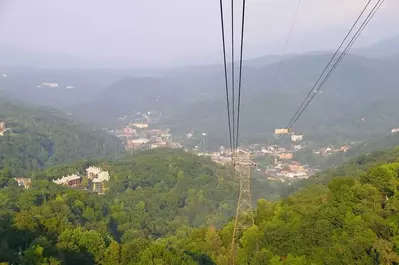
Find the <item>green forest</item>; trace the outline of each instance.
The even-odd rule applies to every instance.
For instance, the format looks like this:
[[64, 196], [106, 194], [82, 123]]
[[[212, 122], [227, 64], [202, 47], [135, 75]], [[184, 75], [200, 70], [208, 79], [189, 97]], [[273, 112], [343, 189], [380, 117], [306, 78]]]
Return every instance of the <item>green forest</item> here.
[[314, 154], [312, 147], [316, 147], [317, 146], [312, 146], [304, 148], [294, 153], [293, 159], [301, 163], [302, 164], [306, 164], [316, 168], [327, 169], [333, 167], [339, 166], [350, 160], [378, 150], [382, 150], [391, 148], [399, 145], [399, 134], [393, 134], [387, 135], [383, 137], [381, 136], [370, 140], [358, 142], [359, 143], [350, 144], [350, 149], [345, 152], [336, 152], [326, 156], [319, 154]]
[[122, 151], [119, 140], [115, 137], [106, 134], [105, 132], [95, 131], [90, 127], [82, 123], [75, 121], [58, 111], [43, 108], [27, 106], [20, 104], [11, 103], [4, 99], [0, 99], [0, 122], [5, 122], [6, 126], [9, 130], [0, 137], [0, 175], [22, 175], [31, 170], [44, 168], [59, 164], [67, 163], [85, 158], [114, 157], [123, 152]]
[[[113, 161], [109, 160], [85, 161], [67, 166], [59, 166], [33, 172], [34, 178], [32, 188], [22, 190], [11, 178], [0, 192], [0, 262], [11, 264], [208, 264], [231, 264], [231, 242], [237, 186], [228, 168], [220, 167], [209, 160], [178, 150], [161, 149], [144, 152]], [[399, 190], [399, 147], [362, 156], [352, 160], [343, 166], [320, 173], [303, 185], [295, 188], [289, 196], [278, 201], [258, 200], [254, 208], [255, 224], [240, 235], [236, 255], [237, 264], [399, 264]], [[86, 191], [63, 188], [48, 181], [62, 173], [82, 171], [88, 164], [95, 163], [111, 173], [108, 193], [100, 195]]]

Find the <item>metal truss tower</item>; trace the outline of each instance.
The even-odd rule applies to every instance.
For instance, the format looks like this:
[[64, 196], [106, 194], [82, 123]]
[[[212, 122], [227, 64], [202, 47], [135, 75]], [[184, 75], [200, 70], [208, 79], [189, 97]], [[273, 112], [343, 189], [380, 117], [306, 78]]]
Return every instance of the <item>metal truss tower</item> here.
[[236, 250], [237, 240], [244, 230], [250, 227], [254, 224], [254, 219], [252, 209], [252, 199], [251, 182], [252, 168], [255, 164], [250, 160], [250, 155], [242, 151], [238, 151], [235, 159], [234, 168], [239, 181], [239, 196], [237, 204], [233, 235], [232, 240], [231, 248], [231, 252], [232, 264], [235, 265]]

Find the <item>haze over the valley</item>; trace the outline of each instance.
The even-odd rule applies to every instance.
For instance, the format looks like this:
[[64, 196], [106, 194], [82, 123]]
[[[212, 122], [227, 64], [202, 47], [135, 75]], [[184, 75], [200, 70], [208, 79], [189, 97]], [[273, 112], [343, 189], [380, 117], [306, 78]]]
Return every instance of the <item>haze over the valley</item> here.
[[[161, 0], [139, 1], [74, 0], [66, 1], [42, 0], [33, 1], [15, 0], [0, 0], [0, 54], [2, 66], [54, 67], [65, 68], [125, 68], [170, 67], [189, 64], [208, 64], [221, 62], [220, 22], [218, 1], [210, 0], [193, 1], [181, 0], [165, 1]], [[305, 0], [302, 4], [291, 41], [287, 53], [300, 53], [318, 50], [330, 50], [335, 48], [357, 16], [365, 2], [364, 0]], [[270, 54], [277, 54], [281, 53], [297, 4], [297, 0], [248, 0], [246, 28], [245, 54], [247, 58]], [[386, 1], [380, 12], [359, 39], [357, 47], [370, 44], [382, 39], [399, 34], [398, 24], [399, 18], [394, 12], [399, 9], [399, 1]]]

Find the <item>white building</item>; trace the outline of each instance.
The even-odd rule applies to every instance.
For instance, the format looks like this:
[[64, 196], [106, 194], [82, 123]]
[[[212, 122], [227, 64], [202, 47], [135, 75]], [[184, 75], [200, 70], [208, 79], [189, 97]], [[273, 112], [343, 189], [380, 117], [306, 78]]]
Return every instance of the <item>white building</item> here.
[[86, 169], [88, 179], [89, 178], [94, 178], [98, 176], [102, 171], [102, 169], [98, 167], [92, 166]]
[[31, 179], [25, 178], [14, 178], [14, 179], [18, 184], [19, 187], [28, 188], [32, 185], [32, 183]]
[[58, 83], [42, 83], [41, 85], [45, 87], [58, 88], [59, 87]]
[[81, 177], [75, 174], [71, 175], [69, 175], [65, 177], [60, 178], [56, 180], [53, 180], [54, 183], [58, 185], [66, 185], [72, 187], [74, 187], [80, 185], [81, 181]]
[[146, 123], [131, 123], [130, 125], [134, 127], [142, 129], [147, 128], [148, 128], [148, 124]]
[[136, 139], [130, 140], [131, 145], [132, 144], [145, 144], [149, 142], [149, 139], [145, 138], [138, 138], [140, 139]]
[[110, 180], [110, 176], [108, 172], [106, 171], [101, 171], [101, 172], [97, 174], [97, 175], [92, 181], [92, 190], [94, 191], [102, 194], [105, 191], [104, 182], [108, 182]]
[[302, 141], [303, 139], [303, 135], [297, 135], [293, 134], [292, 136], [291, 134], [291, 139], [293, 142]]

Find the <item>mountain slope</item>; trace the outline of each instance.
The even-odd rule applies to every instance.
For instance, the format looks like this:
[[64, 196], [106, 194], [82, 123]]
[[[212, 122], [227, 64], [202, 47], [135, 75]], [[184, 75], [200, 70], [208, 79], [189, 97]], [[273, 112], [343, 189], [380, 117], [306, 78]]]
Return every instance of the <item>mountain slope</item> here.
[[76, 122], [70, 119], [60, 112], [55, 110], [25, 106], [0, 99], [0, 120], [5, 122], [9, 131], [4, 133], [4, 136], [0, 136], [0, 169], [7, 170], [14, 174], [22, 174], [28, 170], [41, 168], [61, 163], [65, 163], [83, 158], [110, 157], [114, 156], [121, 152], [119, 140], [102, 132], [95, 131], [87, 125]]
[[[221, 230], [213, 227], [215, 216], [223, 217], [226, 207], [232, 207], [229, 197], [233, 195], [230, 178], [225, 170], [206, 159], [177, 150], [164, 149], [148, 151], [115, 163], [103, 163], [111, 173], [111, 185], [115, 185], [110, 193], [102, 196], [84, 191], [65, 189], [47, 181], [35, 180], [31, 189], [23, 189], [9, 183], [8, 187], [0, 190], [0, 242], [0, 261], [15, 262], [22, 260], [21, 264], [29, 264], [34, 260], [46, 264], [133, 264], [224, 265], [232, 263], [231, 246], [234, 225], [231, 219]], [[398, 245], [399, 165], [399, 149], [394, 149], [374, 155], [368, 155], [331, 172], [336, 177], [324, 185], [314, 185], [301, 190], [280, 201], [272, 202], [260, 199], [254, 212], [254, 225], [240, 232], [237, 239], [236, 264], [277, 264], [282, 265], [299, 264], [385, 264], [394, 265], [399, 262]], [[198, 229], [187, 226], [192, 220], [205, 222]]]
[[380, 41], [371, 45], [354, 50], [355, 53], [365, 56], [377, 58], [395, 59], [399, 59], [399, 52], [398, 48], [399, 44], [399, 36], [393, 36], [393, 37], [386, 39]]
[[[198, 227], [211, 226], [220, 227], [234, 215], [238, 191], [230, 168], [223, 167], [215, 163], [211, 159], [177, 149], [161, 148], [141, 152], [111, 161], [101, 159], [90, 163], [86, 161], [82, 161], [76, 164], [63, 165], [49, 168], [35, 174], [37, 179], [53, 179], [63, 175], [79, 172], [84, 176], [86, 167], [95, 164], [108, 171], [111, 176], [104, 203], [116, 204], [108, 210], [112, 216], [114, 224], [117, 228], [119, 237], [123, 240], [137, 234], [153, 237], [158, 237], [173, 234], [182, 227]], [[270, 198], [276, 195], [278, 185], [254, 179], [253, 202], [260, 198]], [[142, 216], [137, 213], [139, 207], [144, 207]], [[126, 219], [127, 212], [134, 215]], [[286, 186], [281, 183], [281, 189]]]
[[[398, 96], [399, 77], [396, 73], [399, 69], [399, 62], [374, 59], [353, 55], [348, 55], [324, 87], [323, 93], [319, 94], [299, 121], [294, 129], [313, 136], [318, 135], [325, 139], [332, 137], [360, 138], [385, 132], [399, 123], [398, 118], [393, 114], [395, 109], [393, 99]], [[104, 107], [102, 112], [106, 118], [103, 122], [115, 120], [119, 116], [131, 113], [135, 109], [140, 111], [157, 110], [165, 114], [163, 124], [171, 127], [177, 131], [185, 132], [191, 128], [209, 132], [209, 143], [227, 144], [222, 141], [227, 131], [220, 121], [226, 121], [225, 98], [222, 69], [212, 73], [196, 73], [166, 76], [158, 79], [150, 78], [143, 79], [128, 78], [116, 83], [92, 101], [75, 107], [75, 111], [90, 121], [98, 117], [96, 105], [100, 104]], [[283, 64], [278, 78], [274, 79], [278, 67], [277, 63], [259, 67], [244, 67], [242, 101], [242, 136], [251, 142], [269, 138], [275, 128], [285, 126], [321, 72], [331, 55], [322, 53], [297, 56], [286, 60]], [[368, 125], [379, 122], [381, 116], [383, 120], [379, 126], [363, 126], [362, 131], [352, 130], [358, 128], [357, 121], [363, 117]], [[379, 116], [372, 110], [377, 103], [381, 106]], [[350, 135], [342, 135], [343, 132], [351, 132]]]

